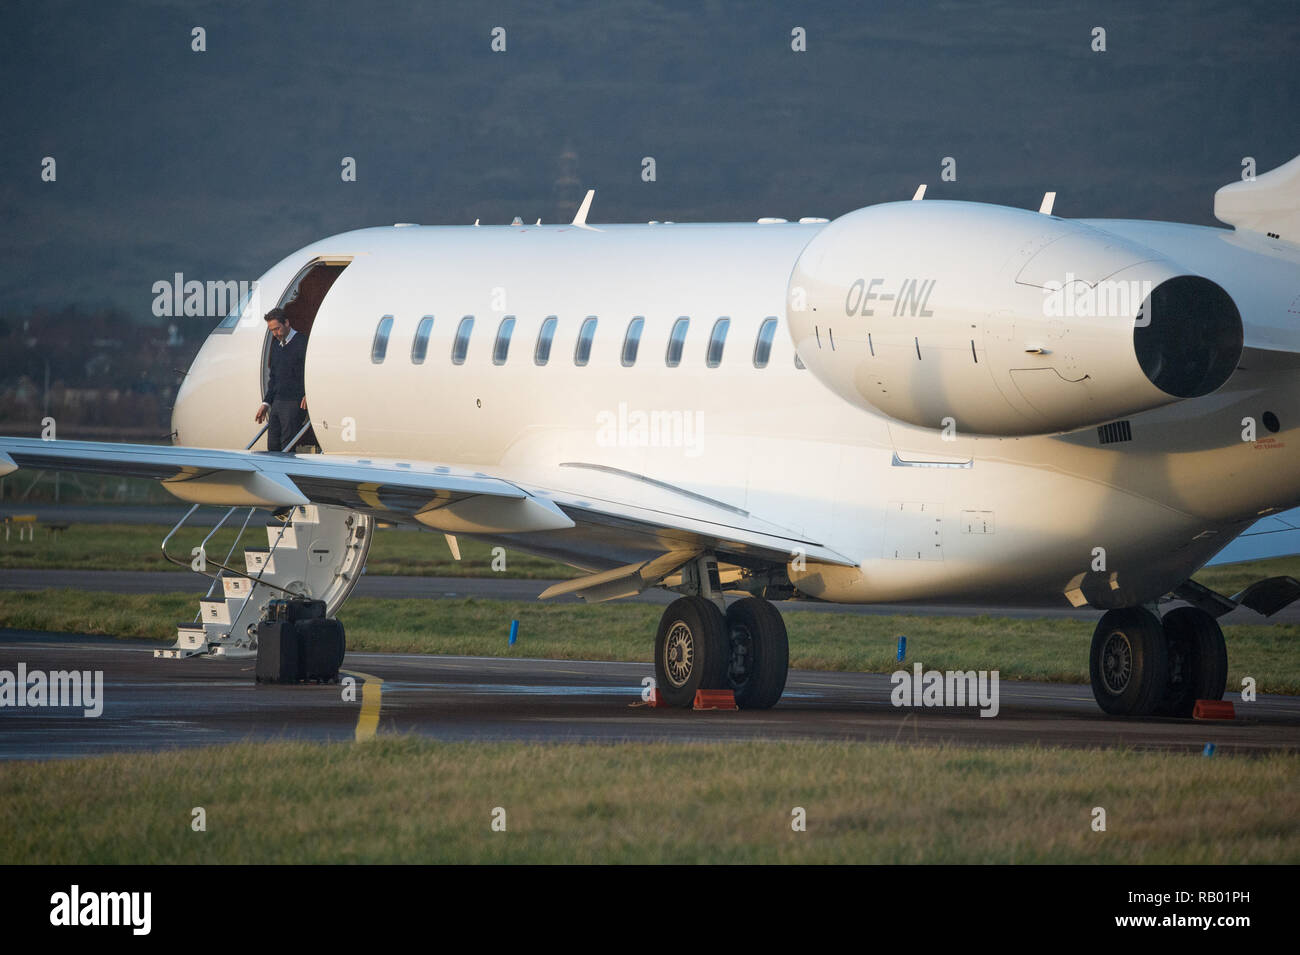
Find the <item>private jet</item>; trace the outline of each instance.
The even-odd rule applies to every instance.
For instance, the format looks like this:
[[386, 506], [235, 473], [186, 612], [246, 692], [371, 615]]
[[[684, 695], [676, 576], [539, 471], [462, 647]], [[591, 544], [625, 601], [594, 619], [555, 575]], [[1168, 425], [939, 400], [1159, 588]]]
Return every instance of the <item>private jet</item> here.
[[[541, 592], [605, 602], [660, 587], [681, 595], [664, 610], [653, 644], [656, 692], [667, 705], [690, 706], [698, 689], [731, 689], [740, 708], [770, 708], [783, 696], [790, 649], [779, 601], [1101, 609], [1089, 652], [1092, 693], [1106, 714], [1189, 716], [1195, 701], [1224, 697], [1228, 656], [1219, 617], [1241, 605], [1268, 616], [1300, 597], [1295, 578], [1269, 577], [1234, 595], [1219, 594], [1191, 579], [1206, 564], [1299, 553], [1300, 422], [1300, 156], [1277, 169], [1218, 189], [1213, 212], [1229, 229], [1163, 222], [1060, 218], [1050, 192], [1037, 210], [915, 197], [824, 218], [726, 223], [590, 224], [591, 192], [570, 223], [366, 228], [322, 239], [282, 259], [208, 337], [182, 382], [173, 411], [173, 447], [0, 437], [0, 474], [24, 467], [152, 478], [192, 507], [162, 545], [169, 558], [172, 535], [202, 506], [222, 509], [219, 525], [266, 528], [265, 545], [203, 556], [210, 589], [164, 658], [253, 654], [257, 623], [268, 601], [288, 594], [319, 598], [336, 615], [361, 574], [378, 522], [430, 527], [457, 553], [460, 536], [558, 560], [580, 573]], [[264, 389], [270, 340], [263, 314], [274, 305], [308, 341], [305, 376], [309, 420], [286, 452], [269, 452], [251, 420]]]

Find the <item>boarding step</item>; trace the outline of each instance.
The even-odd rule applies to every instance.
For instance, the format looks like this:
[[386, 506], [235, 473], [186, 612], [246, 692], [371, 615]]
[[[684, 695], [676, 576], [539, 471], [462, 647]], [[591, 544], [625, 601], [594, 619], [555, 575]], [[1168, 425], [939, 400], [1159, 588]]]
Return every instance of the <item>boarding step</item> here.
[[222, 577], [224, 595], [227, 599], [238, 600], [245, 600], [257, 584], [248, 577], [233, 575]]
[[246, 647], [236, 646], [225, 644], [218, 644], [213, 646], [206, 658], [215, 659], [243, 660], [250, 659], [257, 657], [257, 650]]
[[285, 524], [278, 521], [271, 521], [266, 524], [268, 547], [273, 550], [280, 550], [295, 549], [299, 546], [297, 530], [293, 524]]
[[244, 551], [246, 570], [250, 576], [257, 578], [266, 575], [273, 575], [275, 571], [274, 556], [268, 548], [246, 547]]
[[171, 648], [155, 650], [153, 654], [154, 658], [167, 658], [178, 659], [206, 653], [208, 648], [208, 628], [201, 623], [183, 622], [177, 624], [177, 641]]
[[295, 506], [290, 514], [288, 523], [293, 524], [319, 524], [321, 520], [320, 513], [317, 505], [313, 504]]
[[205, 624], [229, 626], [231, 622], [231, 601], [224, 597], [219, 598], [205, 598], [200, 600], [200, 620]]

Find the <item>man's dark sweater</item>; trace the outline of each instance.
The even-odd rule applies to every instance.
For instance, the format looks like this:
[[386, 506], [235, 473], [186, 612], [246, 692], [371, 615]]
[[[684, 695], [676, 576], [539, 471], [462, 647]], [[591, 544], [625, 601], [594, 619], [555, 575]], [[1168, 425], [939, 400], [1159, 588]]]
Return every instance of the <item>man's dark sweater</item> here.
[[305, 354], [307, 346], [308, 336], [298, 331], [286, 344], [273, 340], [270, 349], [269, 365], [270, 369], [269, 380], [264, 400], [269, 406], [278, 401], [291, 400], [300, 401], [305, 394], [304, 381]]

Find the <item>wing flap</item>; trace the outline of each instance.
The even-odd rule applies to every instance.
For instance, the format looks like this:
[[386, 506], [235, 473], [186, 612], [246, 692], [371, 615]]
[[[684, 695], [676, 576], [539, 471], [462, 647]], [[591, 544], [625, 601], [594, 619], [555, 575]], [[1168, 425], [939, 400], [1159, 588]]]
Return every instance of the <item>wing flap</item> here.
[[591, 603], [634, 596], [655, 585], [676, 571], [701, 552], [688, 550], [684, 551], [672, 551], [651, 560], [630, 564], [599, 573], [584, 576], [552, 585], [539, 594], [539, 599], [547, 599], [564, 595], [575, 595]]

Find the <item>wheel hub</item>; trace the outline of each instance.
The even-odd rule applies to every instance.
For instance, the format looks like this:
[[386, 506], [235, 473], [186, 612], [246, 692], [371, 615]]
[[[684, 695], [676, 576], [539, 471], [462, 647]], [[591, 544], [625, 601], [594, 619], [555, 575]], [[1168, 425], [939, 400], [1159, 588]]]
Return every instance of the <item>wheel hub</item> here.
[[683, 621], [677, 621], [670, 630], [664, 643], [664, 667], [666, 675], [674, 687], [681, 687], [687, 683], [692, 673], [694, 661], [694, 646], [693, 635], [689, 627]]
[[1132, 674], [1133, 660], [1133, 651], [1129, 640], [1124, 633], [1117, 631], [1110, 634], [1103, 645], [1101, 657], [1101, 674], [1106, 690], [1113, 695], [1121, 695], [1127, 687]]
[[745, 625], [731, 627], [730, 636], [731, 655], [728, 673], [729, 681], [734, 688], [743, 687], [750, 679], [753, 662], [753, 636]]

